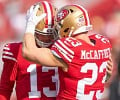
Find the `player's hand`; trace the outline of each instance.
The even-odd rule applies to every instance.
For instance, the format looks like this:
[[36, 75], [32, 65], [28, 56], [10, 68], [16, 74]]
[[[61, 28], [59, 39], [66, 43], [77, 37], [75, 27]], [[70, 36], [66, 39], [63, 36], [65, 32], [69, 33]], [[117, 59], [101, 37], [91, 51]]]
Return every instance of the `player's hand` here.
[[107, 69], [106, 69], [108, 74], [110, 74], [111, 76], [113, 69], [113, 62], [111, 57], [110, 57], [107, 63]]
[[113, 62], [111, 57], [109, 57], [109, 60], [107, 62], [107, 70], [106, 68], [107, 74], [105, 82], [106, 81], [107, 82], [112, 74], [113, 68]]
[[36, 5], [32, 6], [31, 6], [29, 10], [27, 11], [26, 20], [26, 33], [30, 33], [34, 34], [34, 31], [36, 26], [42, 19], [46, 17], [46, 13], [44, 13], [39, 16], [37, 16], [37, 12], [39, 7], [39, 4]]

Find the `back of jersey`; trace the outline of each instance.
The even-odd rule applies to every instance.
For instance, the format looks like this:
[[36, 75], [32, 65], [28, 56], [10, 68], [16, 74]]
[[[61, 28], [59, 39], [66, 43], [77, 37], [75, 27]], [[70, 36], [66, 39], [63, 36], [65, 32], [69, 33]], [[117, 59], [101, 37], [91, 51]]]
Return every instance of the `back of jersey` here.
[[58, 100], [60, 99], [71, 100], [96, 100], [101, 99], [102, 94], [104, 90], [104, 85], [106, 74], [106, 65], [110, 55], [111, 46], [108, 39], [107, 39], [100, 35], [94, 35], [90, 37], [93, 42], [93, 45], [89, 44], [82, 40], [77, 40], [73, 38], [65, 38], [57, 41], [52, 48], [55, 54], [59, 55], [59, 57], [61, 57], [69, 65], [68, 72], [61, 72], [60, 76], [61, 76], [62, 83], [60, 85], [61, 87], [60, 92], [58, 96]]

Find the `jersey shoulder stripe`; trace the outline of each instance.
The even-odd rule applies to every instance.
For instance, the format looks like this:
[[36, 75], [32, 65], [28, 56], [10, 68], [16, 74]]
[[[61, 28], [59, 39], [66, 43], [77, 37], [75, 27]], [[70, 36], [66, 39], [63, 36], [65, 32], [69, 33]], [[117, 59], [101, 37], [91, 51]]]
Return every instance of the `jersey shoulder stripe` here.
[[6, 44], [3, 49], [2, 56], [3, 62], [5, 60], [9, 60], [17, 62], [17, 56], [16, 55], [18, 51], [19, 43], [8, 43], [10, 44]]
[[[67, 61], [71, 62], [74, 56], [74, 51], [70, 48], [70, 46], [69, 46], [69, 42], [67, 42], [67, 40], [64, 40], [64, 41], [63, 40], [59, 40], [55, 42], [55, 44], [53, 45], [52, 49], [53, 48], [52, 51], [54, 53], [54, 55], [59, 55], [62, 58], [64, 57], [64, 59], [66, 59]], [[66, 43], [65, 43], [66, 42]], [[68, 44], [67, 44], [68, 43]], [[54, 52], [53, 51], [54, 51]], [[61, 56], [62, 56], [62, 57]]]

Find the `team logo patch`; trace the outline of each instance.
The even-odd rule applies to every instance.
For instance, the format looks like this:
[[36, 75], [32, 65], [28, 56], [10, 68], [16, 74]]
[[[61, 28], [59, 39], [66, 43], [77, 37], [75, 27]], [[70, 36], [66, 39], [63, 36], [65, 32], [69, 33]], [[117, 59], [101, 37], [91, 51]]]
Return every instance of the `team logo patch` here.
[[61, 21], [63, 19], [68, 15], [69, 11], [65, 9], [62, 10], [62, 11], [57, 14], [57, 21]]

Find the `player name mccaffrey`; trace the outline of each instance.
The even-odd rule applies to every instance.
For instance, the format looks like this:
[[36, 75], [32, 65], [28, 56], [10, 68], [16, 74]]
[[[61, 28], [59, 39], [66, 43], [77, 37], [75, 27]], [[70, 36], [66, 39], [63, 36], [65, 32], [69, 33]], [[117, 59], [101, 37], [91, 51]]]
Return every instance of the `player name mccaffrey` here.
[[110, 48], [106, 48], [108, 49], [98, 50], [91, 50], [87, 51], [85, 50], [81, 50], [81, 59], [101, 59], [108, 58], [110, 55]]

